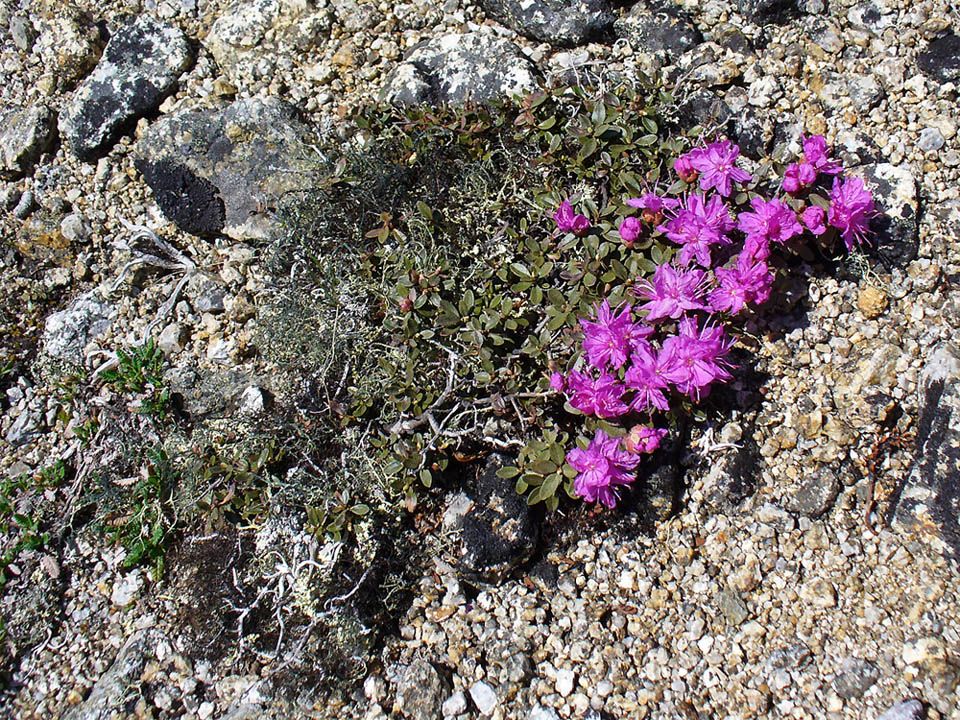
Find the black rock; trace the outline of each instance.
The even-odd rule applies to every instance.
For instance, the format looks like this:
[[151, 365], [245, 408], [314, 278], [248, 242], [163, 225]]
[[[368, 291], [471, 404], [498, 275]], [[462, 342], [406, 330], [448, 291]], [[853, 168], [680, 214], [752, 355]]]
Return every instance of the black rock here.
[[60, 118], [60, 131], [67, 139], [75, 155], [81, 160], [90, 161], [109, 151], [119, 135], [131, 128], [138, 119], [156, 111], [165, 97], [173, 90], [176, 82], [191, 60], [190, 46], [184, 34], [175, 27], [163, 24], [148, 15], [142, 15], [118, 31], [109, 41], [99, 62], [91, 75], [82, 82]]
[[703, 41], [702, 35], [693, 24], [689, 16], [676, 5], [668, 0], [642, 0], [632, 6], [630, 10], [614, 24], [618, 36], [629, 41], [632, 48], [637, 51], [664, 55], [666, 61], [670, 62], [687, 50]]
[[815, 518], [821, 515], [831, 507], [839, 494], [840, 483], [836, 473], [830, 467], [825, 467], [807, 477], [800, 489], [789, 500], [787, 509], [792, 512]]
[[314, 141], [313, 132], [299, 120], [293, 107], [274, 97], [239, 100], [225, 107], [183, 111], [163, 116], [151, 125], [138, 142], [136, 164], [164, 213], [182, 229], [193, 234], [206, 235], [221, 232], [237, 240], [262, 240], [270, 237], [276, 228], [273, 216], [264, 210], [285, 192], [308, 187], [319, 160], [311, 146]]
[[774, 125], [768, 117], [761, 118], [752, 106], [746, 106], [735, 119], [733, 123], [732, 135], [739, 147], [741, 154], [752, 159], [759, 160], [767, 156], [772, 148], [774, 133]]
[[894, 523], [900, 530], [920, 536], [936, 547], [960, 569], [960, 349], [948, 342], [937, 347], [928, 359], [922, 372], [920, 386], [920, 411], [916, 443], [916, 454], [909, 474], [895, 499]]
[[739, 0], [738, 5], [739, 13], [747, 19], [757, 23], [784, 23], [796, 9], [796, 0]]
[[534, 91], [537, 86], [537, 69], [520, 51], [518, 47], [507, 40], [486, 34], [470, 33], [448, 35], [422, 43], [413, 48], [387, 79], [381, 96], [385, 101], [402, 105], [421, 104], [461, 104], [469, 100], [480, 102]]
[[955, 82], [960, 78], [960, 37], [954, 34], [948, 34], [932, 41], [917, 57], [917, 65], [922, 72], [940, 83]]
[[680, 121], [686, 128], [696, 124], [706, 128], [715, 128], [717, 133], [730, 134], [733, 114], [729, 106], [715, 93], [707, 89], [701, 88], [691, 93], [678, 107]]
[[874, 234], [871, 240], [871, 246], [887, 267], [904, 267], [916, 258], [919, 244], [919, 208], [916, 179], [906, 167], [881, 163], [862, 166], [853, 172], [862, 176], [873, 195], [879, 214], [870, 221], [870, 229]]
[[554, 45], [568, 47], [581, 45], [601, 37], [612, 25], [614, 20], [610, 0], [479, 0], [479, 5], [488, 15], [524, 36]]
[[497, 471], [512, 462], [512, 458], [495, 452], [489, 456], [479, 475], [474, 505], [464, 518], [461, 540], [461, 569], [468, 578], [496, 584], [505, 579], [511, 571], [528, 560], [533, 554], [536, 543], [537, 529], [525, 499], [516, 492], [515, 481], [498, 477]]
[[731, 511], [738, 507], [744, 500], [754, 493], [759, 475], [759, 450], [754, 442], [745, 434], [740, 448], [721, 456], [713, 456], [709, 458], [709, 466], [703, 482], [704, 501], [710, 507], [719, 511]]

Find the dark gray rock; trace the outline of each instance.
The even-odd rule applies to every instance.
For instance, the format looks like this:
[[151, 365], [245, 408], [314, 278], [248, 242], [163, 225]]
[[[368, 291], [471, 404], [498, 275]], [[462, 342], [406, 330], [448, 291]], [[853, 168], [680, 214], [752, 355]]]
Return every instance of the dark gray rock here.
[[919, 208], [916, 179], [905, 165], [895, 166], [888, 163], [880, 163], [862, 166], [853, 170], [853, 174], [862, 176], [872, 193], [880, 214], [871, 221], [870, 228], [875, 235], [870, 242], [887, 265], [903, 267], [916, 258], [919, 242]]
[[955, 82], [960, 78], [960, 37], [952, 33], [931, 41], [917, 57], [917, 65], [923, 73], [940, 83]]
[[223, 284], [205, 276], [198, 274], [187, 284], [186, 293], [194, 309], [199, 312], [217, 314], [224, 312], [224, 299], [226, 295], [226, 288]]
[[783, 648], [777, 649], [770, 654], [767, 660], [767, 667], [770, 669], [798, 669], [809, 663], [812, 655], [809, 646], [799, 640]]
[[922, 372], [919, 390], [920, 410], [915, 456], [911, 470], [900, 491], [893, 518], [895, 526], [907, 533], [920, 536], [960, 567], [960, 350], [954, 345], [947, 343], [938, 346], [928, 359]]
[[716, 128], [718, 133], [724, 134], [731, 130], [732, 110], [722, 98], [711, 90], [700, 88], [689, 94], [678, 106], [680, 121], [687, 126], [699, 125], [705, 128]]
[[759, 24], [766, 23], [784, 23], [796, 9], [796, 0], [738, 0], [737, 7], [740, 14], [748, 20]]
[[471, 33], [467, 34], [451, 34], [422, 43], [411, 50], [404, 60], [389, 76], [382, 93], [382, 99], [395, 104], [460, 104], [470, 100], [481, 102], [486, 100], [531, 92], [537, 88], [536, 69], [512, 42], [488, 34]]
[[704, 500], [708, 507], [720, 511], [733, 511], [755, 491], [757, 479], [759, 475], [759, 454], [757, 446], [745, 434], [742, 446], [721, 456], [712, 455], [708, 458], [709, 462], [703, 484], [703, 492]]
[[112, 664], [96, 683], [84, 702], [69, 710], [63, 716], [63, 720], [104, 720], [124, 713], [127, 703], [139, 696], [140, 678], [148, 661], [154, 657], [154, 649], [159, 639], [158, 633], [150, 628], [137, 631], [131, 635], [120, 650]]
[[499, 583], [513, 570], [531, 557], [536, 547], [536, 527], [525, 499], [516, 492], [515, 481], [498, 477], [497, 471], [513, 462], [510, 457], [494, 452], [487, 459], [478, 477], [476, 495], [473, 506], [464, 518], [461, 539], [460, 567], [466, 577], [484, 582]]
[[801, 487], [788, 501], [788, 510], [813, 518], [819, 517], [831, 507], [839, 494], [840, 482], [835, 471], [827, 466], [818, 470], [806, 478]]
[[17, 178], [31, 171], [42, 153], [50, 147], [54, 138], [54, 113], [43, 104], [36, 104], [20, 110], [8, 110], [0, 116], [0, 177], [7, 179]]
[[123, 132], [131, 128], [138, 119], [157, 110], [162, 101], [174, 88], [176, 82], [191, 60], [190, 48], [186, 37], [178, 28], [161, 23], [145, 13], [119, 30], [109, 41], [93, 73], [82, 82], [60, 118], [60, 132], [67, 139], [74, 154], [81, 160], [90, 161], [107, 152]]
[[921, 720], [925, 715], [924, 706], [919, 700], [911, 699], [898, 703], [890, 708], [877, 718], [877, 720]]
[[316, 152], [309, 147], [314, 140], [311, 130], [299, 120], [294, 107], [276, 98], [241, 99], [225, 107], [184, 111], [164, 116], [150, 126], [137, 144], [135, 162], [164, 214], [186, 232], [199, 235], [222, 233], [239, 240], [269, 238], [275, 227], [272, 215], [263, 211], [263, 206], [275, 202], [284, 192], [308, 186], [317, 162]]
[[703, 41], [702, 35], [693, 24], [688, 15], [676, 5], [668, 0], [642, 0], [632, 6], [626, 14], [616, 21], [614, 27], [617, 35], [627, 40], [634, 50], [662, 56], [665, 62], [672, 62], [684, 52]]
[[759, 160], [767, 156], [772, 148], [775, 130], [775, 126], [772, 120], [766, 115], [761, 117], [753, 106], [746, 106], [733, 120], [733, 137], [740, 148], [741, 154], [752, 159]]
[[611, 27], [614, 21], [610, 0], [479, 0], [479, 4], [488, 15], [524, 36], [554, 45], [567, 47], [581, 45], [598, 38]]
[[91, 291], [75, 299], [65, 310], [54, 313], [46, 318], [43, 339], [43, 346], [46, 353], [56, 358], [75, 364], [80, 364], [83, 360], [83, 349], [89, 342], [102, 334], [108, 329], [116, 313], [115, 308], [96, 291]]
[[834, 680], [834, 688], [841, 697], [847, 700], [862, 697], [870, 687], [876, 683], [880, 676], [879, 668], [873, 662], [850, 656], [842, 661], [840, 671]]
[[416, 660], [398, 673], [395, 690], [395, 704], [403, 716], [417, 720], [428, 718], [440, 718], [442, 704], [449, 691], [443, 679], [432, 665], [424, 660]]

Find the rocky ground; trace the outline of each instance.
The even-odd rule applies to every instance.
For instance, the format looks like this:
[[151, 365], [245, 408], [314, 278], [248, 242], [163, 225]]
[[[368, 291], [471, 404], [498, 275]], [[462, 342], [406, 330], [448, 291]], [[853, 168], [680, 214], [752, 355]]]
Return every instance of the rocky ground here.
[[[960, 147], [957, 139], [958, 9], [948, 1], [685, 0], [680, 6], [575, 2], [560, 20], [505, 0], [385, 3], [344, 0], [1, 0], [0, 205], [1, 351], [0, 466], [9, 483], [38, 474], [55, 460], [78, 461], [75, 477], [36, 496], [71, 516], [68, 531], [7, 565], [3, 605], [9, 675], [0, 706], [12, 718], [462, 717], [527, 718], [634, 717], [959, 718], [960, 620], [956, 578], [960, 352], [951, 343], [960, 321]], [[341, 708], [314, 692], [319, 680], [290, 659], [302, 646], [272, 653], [284, 638], [244, 638], [243, 624], [255, 610], [281, 620], [318, 573], [336, 566], [338, 548], [279, 520], [265, 527], [200, 533], [177, 542], [161, 580], [122, 566], [126, 553], [72, 518], [94, 463], [110, 463], [110, 447], [90, 455], [93, 408], [103, 428], [129, 399], [100, 384], [91, 395], [80, 390], [116, 349], [156, 337], [171, 369], [165, 379], [192, 403], [219, 402], [227, 425], [264, 411], [268, 370], [257, 352], [257, 302], [270, 278], [257, 244], [272, 233], [270, 204], [311, 170], [316, 137], [335, 135], [350, 108], [380, 94], [397, 102], [463, 101], [533, 88], [551, 77], [633, 76], [659, 73], [685, 98], [702, 98], [756, 158], [807, 133], [825, 133], [847, 165], [870, 180], [885, 215], [874, 261], [796, 276], [785, 312], [766, 312], [750, 329], [755, 359], [748, 375], [731, 387], [742, 408], [692, 428], [677, 512], [648, 534], [602, 518], [569, 523], [542, 543], [534, 562], [496, 583], [476, 585], [458, 577], [459, 533], [470, 499], [452, 494], [441, 503], [417, 590], [372, 662], [345, 660], [344, 671], [362, 681]], [[129, 442], [150, 443], [154, 429], [123, 424]], [[344, 579], [340, 601], [365, 583], [359, 573]], [[203, 376], [219, 384], [213, 401], [191, 378]]]

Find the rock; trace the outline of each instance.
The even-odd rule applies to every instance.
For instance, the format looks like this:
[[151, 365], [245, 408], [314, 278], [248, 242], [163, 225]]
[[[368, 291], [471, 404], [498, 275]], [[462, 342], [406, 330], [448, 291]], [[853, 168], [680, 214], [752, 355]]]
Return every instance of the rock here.
[[309, 146], [313, 140], [310, 131], [298, 118], [294, 108], [276, 97], [242, 99], [222, 108], [183, 111], [162, 117], [146, 130], [136, 147], [136, 166], [153, 192], [157, 202], [164, 214], [186, 232], [199, 235], [209, 235], [221, 232], [237, 240], [265, 239], [271, 236], [275, 223], [268, 213], [261, 212], [262, 202], [276, 200], [282, 193], [309, 185], [310, 172], [316, 168], [316, 153]]
[[376, 5], [370, 2], [359, 4], [354, 0], [333, 0], [333, 5], [337, 20], [346, 31], [351, 33], [374, 27], [379, 21], [381, 17]]
[[[306, 0], [237, 0], [217, 16], [203, 42], [225, 75], [237, 86], [244, 85], [244, 78], [267, 79], [275, 70], [278, 63], [297, 58], [299, 54], [312, 48], [329, 32], [331, 25], [331, 12], [325, 8], [314, 9]], [[348, 12], [350, 18], [360, 16]]]
[[707, 87], [712, 87], [728, 85], [743, 75], [744, 69], [748, 63], [745, 57], [713, 42], [703, 42], [685, 53], [680, 57], [677, 64], [680, 72], [685, 73], [688, 80], [693, 83]]
[[718, 594], [717, 601], [718, 607], [720, 611], [732, 627], [738, 627], [748, 616], [748, 609], [741, 597], [739, 593], [732, 591], [722, 591]]
[[33, 191], [28, 189], [20, 197], [12, 212], [15, 217], [22, 220], [27, 218], [32, 212], [35, 206], [35, 199]]
[[939, 129], [934, 127], [928, 127], [920, 131], [918, 142], [918, 148], [925, 152], [931, 152], [936, 151], [942, 148], [946, 141], [943, 135]]
[[399, 673], [395, 693], [395, 705], [403, 715], [414, 720], [440, 717], [443, 699], [447, 692], [444, 682], [436, 670], [428, 661], [416, 660]]
[[788, 501], [788, 509], [793, 512], [812, 518], [818, 517], [831, 508], [839, 493], [840, 483], [835, 471], [829, 467], [823, 467], [806, 478], [801, 487]]
[[627, 40], [635, 51], [654, 55], [664, 64], [671, 64], [682, 54], [703, 41], [702, 35], [693, 24], [689, 16], [670, 0], [642, 0], [633, 5], [628, 12], [615, 22], [614, 29], [619, 37]]
[[177, 323], [172, 323], [165, 326], [161, 331], [158, 337], [157, 343], [159, 348], [168, 355], [182, 351], [183, 347], [184, 328]]
[[922, 637], [904, 644], [902, 655], [903, 662], [908, 665], [927, 664], [933, 660], [945, 660], [947, 656], [947, 650], [944, 641], [938, 637]]
[[872, 285], [867, 285], [858, 292], [857, 302], [857, 306], [866, 319], [877, 319], [887, 308], [889, 303], [887, 294], [882, 290]]
[[101, 52], [101, 38], [99, 29], [90, 19], [78, 11], [69, 9], [69, 5], [65, 4], [66, 11], [42, 18], [39, 37], [33, 49], [40, 59], [46, 73], [50, 76], [54, 88], [69, 89], [96, 64]]
[[783, 534], [790, 533], [794, 529], [796, 524], [794, 518], [786, 511], [771, 503], [764, 503], [757, 511], [757, 519], [762, 523], [772, 527], [778, 532]]
[[138, 119], [157, 110], [163, 100], [173, 89], [179, 77], [191, 62], [191, 51], [186, 37], [178, 28], [161, 23], [146, 13], [117, 31], [110, 39], [99, 62], [91, 75], [82, 82], [61, 115], [59, 125], [60, 132], [67, 139], [74, 154], [83, 161], [91, 161], [110, 150], [120, 134], [130, 129]]
[[469, 33], [465, 34], [450, 34], [417, 45], [388, 77], [382, 95], [383, 100], [398, 104], [460, 104], [469, 100], [478, 101], [531, 92], [537, 88], [535, 67], [513, 43], [489, 34]]
[[536, 546], [536, 528], [525, 499], [516, 492], [515, 481], [498, 477], [497, 470], [511, 463], [512, 459], [502, 454], [494, 453], [489, 455], [479, 475], [474, 504], [464, 517], [461, 544], [460, 565], [466, 575], [484, 582], [501, 583], [512, 570], [530, 558]]
[[921, 71], [939, 83], [955, 82], [960, 80], [960, 37], [951, 33], [934, 40], [922, 51], [917, 55], [917, 65]]
[[554, 709], [537, 705], [531, 711], [527, 720], [559, 720], [559, 717]]
[[140, 695], [140, 678], [148, 661], [153, 655], [152, 650], [160, 638], [153, 629], [142, 629], [131, 635], [120, 650], [111, 666], [101, 676], [84, 702], [64, 713], [63, 720], [104, 720], [124, 713], [128, 704]]
[[198, 274], [187, 283], [186, 293], [195, 311], [202, 313], [220, 314], [224, 312], [225, 308], [224, 302], [227, 290], [224, 285], [203, 275]]
[[10, 34], [15, 46], [22, 52], [26, 53], [30, 52], [37, 35], [29, 19], [21, 15], [11, 17], [8, 27]]
[[689, 94], [679, 106], [679, 114], [687, 121], [705, 128], [717, 128], [717, 132], [723, 134], [728, 130], [733, 116], [731, 109], [721, 97], [711, 90], [700, 88]]
[[478, 4], [491, 17], [514, 30], [521, 35], [557, 46], [571, 47], [584, 44], [599, 37], [612, 26], [614, 20], [610, 0], [478, 0]]
[[46, 318], [43, 339], [43, 346], [46, 353], [56, 358], [75, 364], [80, 364], [84, 361], [83, 353], [84, 347], [92, 340], [104, 333], [110, 325], [112, 317], [116, 314], [115, 308], [110, 304], [96, 291], [91, 291], [75, 299], [65, 310], [51, 314]]
[[840, 667], [840, 671], [834, 680], [834, 688], [841, 697], [847, 700], [862, 697], [870, 687], [876, 683], [880, 676], [879, 668], [873, 662], [850, 656], [843, 660]]
[[849, 105], [859, 113], [864, 113], [877, 105], [884, 98], [884, 91], [878, 80], [872, 75], [853, 73], [841, 73], [827, 72], [822, 75], [817, 94], [826, 107], [835, 110], [843, 109]]
[[17, 447], [25, 444], [31, 441], [41, 431], [40, 414], [25, 408], [10, 426], [5, 436], [5, 440], [12, 446]]
[[43, 152], [50, 148], [54, 138], [54, 113], [43, 104], [35, 104], [21, 110], [7, 111], [0, 116], [0, 177], [7, 179], [15, 179], [30, 172]]
[[124, 576], [114, 584], [111, 594], [111, 602], [118, 607], [125, 607], [134, 601], [143, 585], [143, 578], [138, 570], [134, 570]]
[[881, 7], [875, 0], [867, 0], [856, 5], [847, 12], [847, 19], [852, 25], [864, 28], [878, 35], [882, 34], [883, 30], [894, 25], [896, 20], [896, 14], [889, 12], [888, 8]]
[[769, 655], [766, 666], [770, 669], [798, 669], [808, 664], [811, 658], [812, 654], [809, 646], [802, 642], [797, 641], [783, 648], [774, 651]]
[[264, 411], [266, 403], [263, 392], [258, 386], [250, 386], [244, 390], [240, 397], [239, 411], [242, 415], [251, 416], [261, 415]]
[[90, 238], [91, 228], [82, 214], [78, 213], [72, 213], [65, 216], [60, 223], [60, 231], [66, 241], [72, 243], [84, 243]]
[[558, 694], [565, 698], [569, 696], [574, 691], [576, 675], [573, 670], [564, 668], [556, 671], [556, 676], [555, 687]]
[[441, 710], [444, 717], [458, 716], [467, 710], [467, 705], [466, 698], [463, 692], [459, 691], [452, 694], [442, 705]]
[[721, 456], [711, 456], [703, 482], [702, 492], [705, 503], [710, 507], [719, 511], [732, 511], [754, 492], [759, 471], [759, 448], [746, 435], [741, 447], [732, 452], [728, 452]]
[[789, 16], [796, 8], [796, 0], [738, 0], [736, 6], [740, 14], [748, 20], [759, 24], [768, 23], [781, 23], [787, 20]]
[[912, 699], [900, 702], [890, 708], [877, 718], [877, 720], [921, 720], [925, 715], [924, 706], [920, 701]]
[[852, 170], [852, 174], [861, 176], [872, 193], [880, 214], [871, 220], [870, 228], [874, 235], [870, 240], [876, 252], [884, 258], [887, 264], [903, 268], [916, 258], [919, 242], [919, 207], [916, 180], [906, 165], [895, 166], [888, 163], [881, 163], [862, 166]]
[[499, 702], [499, 700], [493, 688], [488, 684], [484, 682], [477, 682], [470, 687], [469, 692], [472, 699], [481, 715], [491, 715]]

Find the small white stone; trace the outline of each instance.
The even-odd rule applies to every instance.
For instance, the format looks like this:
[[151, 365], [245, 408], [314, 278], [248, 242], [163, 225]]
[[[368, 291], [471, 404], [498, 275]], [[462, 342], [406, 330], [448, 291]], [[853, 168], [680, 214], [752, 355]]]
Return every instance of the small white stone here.
[[260, 415], [264, 412], [265, 402], [263, 394], [260, 388], [256, 386], [250, 386], [243, 391], [240, 400], [240, 412], [245, 415], [250, 416]]
[[466, 699], [463, 692], [458, 691], [452, 694], [442, 705], [442, 714], [446, 717], [456, 716], [466, 711], [467, 707]]
[[484, 682], [476, 682], [469, 690], [471, 697], [482, 715], [490, 715], [493, 711], [499, 702], [496, 694], [493, 688], [488, 684]]
[[205, 720], [211, 716], [214, 711], [214, 704], [208, 701], [204, 701], [206, 702], [201, 703], [198, 709], [198, 716], [201, 720]]
[[569, 669], [562, 669], [557, 671], [555, 686], [558, 693], [565, 698], [569, 696], [573, 691], [575, 679], [575, 673]]

